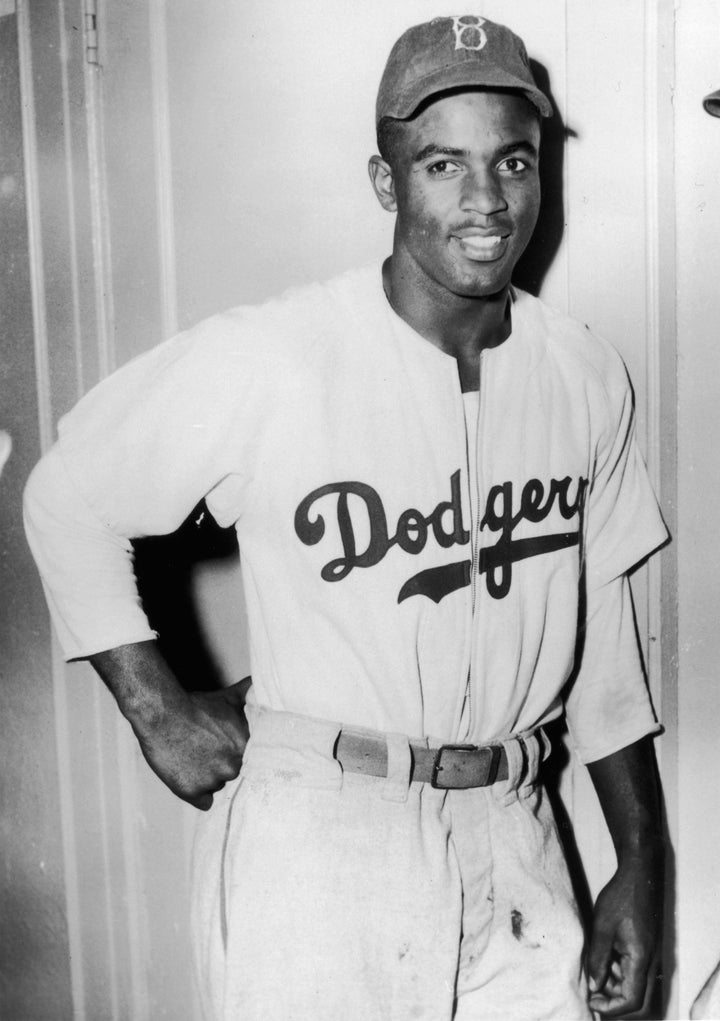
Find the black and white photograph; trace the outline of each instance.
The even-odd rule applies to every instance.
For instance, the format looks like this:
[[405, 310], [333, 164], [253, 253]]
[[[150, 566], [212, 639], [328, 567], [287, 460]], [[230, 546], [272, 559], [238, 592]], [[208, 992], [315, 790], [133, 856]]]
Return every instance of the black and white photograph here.
[[0, 0], [0, 1019], [11, 1021], [720, 1021], [720, 172], [720, 4], [715, 0], [481, 0], [463, 10], [418, 0]]

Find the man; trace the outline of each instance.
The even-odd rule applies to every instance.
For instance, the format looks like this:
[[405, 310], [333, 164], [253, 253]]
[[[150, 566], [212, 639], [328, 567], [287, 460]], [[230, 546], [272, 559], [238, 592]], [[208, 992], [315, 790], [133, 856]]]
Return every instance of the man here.
[[[509, 285], [513, 268], [531, 236], [538, 213], [540, 122], [552, 109], [533, 81], [523, 43], [505, 27], [469, 16], [439, 19], [405, 32], [390, 54], [376, 102], [380, 154], [370, 160], [370, 177], [381, 206], [397, 216], [393, 253], [386, 263], [211, 319], [120, 370], [88, 395], [61, 425], [59, 443], [37, 468], [26, 497], [28, 530], [67, 657], [89, 657], [129, 719], [150, 765], [175, 793], [203, 810], [194, 863], [194, 935], [207, 1015], [226, 1019], [394, 1019], [587, 1018], [591, 1009], [614, 1017], [642, 1006], [658, 934], [662, 861], [656, 773], [650, 735], [658, 729], [647, 696], [634, 631], [627, 571], [666, 539], [634, 438], [631, 391], [620, 359], [604, 341]], [[130, 539], [174, 530], [203, 496], [218, 523], [237, 527], [248, 607], [254, 677], [247, 707], [251, 736], [246, 748], [240, 712], [246, 684], [217, 697], [185, 694], [159, 652], [134, 589]], [[587, 960], [590, 996], [581, 972], [582, 933], [552, 817], [538, 774], [548, 749], [542, 726], [561, 714], [564, 697], [571, 737], [595, 784], [618, 854], [618, 869], [597, 900]]]

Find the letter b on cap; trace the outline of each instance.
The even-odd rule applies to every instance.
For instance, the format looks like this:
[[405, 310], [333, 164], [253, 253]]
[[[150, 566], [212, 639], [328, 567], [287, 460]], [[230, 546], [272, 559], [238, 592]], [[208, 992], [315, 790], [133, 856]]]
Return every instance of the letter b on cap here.
[[455, 50], [463, 49], [479, 51], [487, 44], [487, 36], [481, 27], [486, 20], [475, 16], [454, 16], [453, 21], [453, 29], [455, 36]]

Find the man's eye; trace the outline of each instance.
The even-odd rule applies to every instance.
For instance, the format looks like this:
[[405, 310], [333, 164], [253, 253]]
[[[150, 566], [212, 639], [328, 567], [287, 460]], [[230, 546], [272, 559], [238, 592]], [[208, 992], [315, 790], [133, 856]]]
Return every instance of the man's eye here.
[[456, 170], [458, 165], [454, 162], [447, 160], [441, 160], [429, 165], [427, 169], [430, 174], [434, 176], [443, 176]]
[[501, 172], [514, 173], [519, 173], [529, 168], [528, 162], [517, 157], [508, 157], [499, 164], [498, 168]]

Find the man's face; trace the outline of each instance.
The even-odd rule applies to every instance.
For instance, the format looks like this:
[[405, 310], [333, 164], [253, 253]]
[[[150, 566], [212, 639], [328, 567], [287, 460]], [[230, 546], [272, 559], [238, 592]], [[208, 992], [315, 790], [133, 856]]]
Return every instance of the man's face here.
[[433, 283], [457, 296], [482, 297], [497, 293], [509, 283], [513, 268], [529, 241], [537, 219], [540, 199], [538, 164], [540, 125], [528, 101], [519, 95], [491, 92], [470, 91], [440, 97], [414, 119], [400, 125], [394, 149], [390, 204], [382, 203], [397, 211], [394, 251], [422, 283]]

